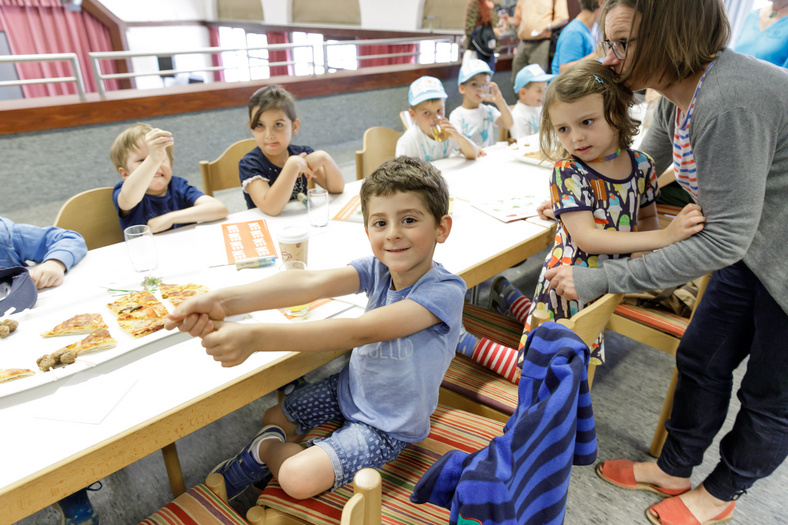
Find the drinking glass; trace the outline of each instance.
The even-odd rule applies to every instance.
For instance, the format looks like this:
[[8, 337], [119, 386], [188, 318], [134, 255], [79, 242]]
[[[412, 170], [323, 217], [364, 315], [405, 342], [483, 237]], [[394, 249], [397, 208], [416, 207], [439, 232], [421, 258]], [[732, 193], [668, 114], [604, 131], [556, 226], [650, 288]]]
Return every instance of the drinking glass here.
[[320, 188], [316, 188], [308, 190], [307, 204], [309, 221], [311, 226], [320, 228], [327, 226], [329, 219], [329, 200], [327, 190]]
[[[305, 304], [287, 307], [283, 308], [285, 314], [294, 317], [304, 317], [309, 311], [309, 303]], [[305, 262], [297, 260], [292, 260], [284, 262], [279, 268], [279, 271], [307, 270], [307, 266]]]
[[494, 96], [493, 94], [492, 87], [488, 84], [483, 84], [481, 88], [481, 97], [485, 100], [493, 100]]
[[128, 227], [124, 231], [124, 237], [130, 261], [134, 270], [144, 275], [149, 273], [156, 269], [158, 265], [157, 251], [153, 234], [149, 226], [145, 225], [136, 225]]
[[442, 128], [439, 123], [439, 119], [436, 117], [431, 117], [431, 126], [430, 130], [433, 137], [435, 141], [441, 142], [445, 141], [448, 137], [448, 133], [444, 130]]

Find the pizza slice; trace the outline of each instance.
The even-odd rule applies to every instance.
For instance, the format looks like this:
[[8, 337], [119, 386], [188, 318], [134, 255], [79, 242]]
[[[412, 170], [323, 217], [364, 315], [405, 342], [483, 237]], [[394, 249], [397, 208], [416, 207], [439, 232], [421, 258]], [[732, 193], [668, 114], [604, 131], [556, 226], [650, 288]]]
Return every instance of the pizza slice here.
[[46, 354], [37, 360], [37, 364], [42, 371], [47, 371], [58, 365], [65, 365], [73, 363], [79, 355], [115, 347], [117, 342], [105, 327], [92, 332], [86, 337], [80, 341], [71, 344], [57, 350], [51, 354]]
[[135, 292], [125, 295], [113, 302], [108, 304], [107, 307], [117, 316], [125, 313], [129, 313], [141, 308], [154, 304], [161, 304], [154, 294], [144, 289], [143, 291]]
[[31, 370], [27, 369], [15, 369], [0, 369], [0, 383], [17, 379], [35, 374], [35, 372]]
[[41, 337], [51, 337], [91, 333], [95, 330], [102, 328], [108, 328], [100, 314], [79, 314], [59, 324], [52, 329], [41, 333]]
[[207, 293], [210, 289], [202, 285], [190, 283], [181, 285], [173, 284], [175, 285], [160, 283], [159, 288], [163, 298], [169, 300], [171, 304], [176, 307], [189, 298], [201, 294]]
[[151, 334], [164, 328], [165, 318], [152, 318], [148, 319], [144, 318], [138, 319], [118, 319], [118, 323], [121, 328], [130, 335], [135, 338], [139, 338]]
[[144, 319], [166, 318], [168, 311], [164, 305], [158, 301], [155, 303], [151, 304], [134, 309], [129, 309], [117, 315], [117, 320]]

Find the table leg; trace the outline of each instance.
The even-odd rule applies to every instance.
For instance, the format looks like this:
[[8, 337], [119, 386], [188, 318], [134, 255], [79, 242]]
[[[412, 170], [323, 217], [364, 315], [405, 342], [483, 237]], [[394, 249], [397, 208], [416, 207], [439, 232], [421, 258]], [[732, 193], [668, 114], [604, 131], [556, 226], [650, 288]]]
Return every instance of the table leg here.
[[173, 496], [176, 498], [185, 492], [185, 485], [175, 443], [171, 443], [161, 449], [165, 465], [170, 483]]

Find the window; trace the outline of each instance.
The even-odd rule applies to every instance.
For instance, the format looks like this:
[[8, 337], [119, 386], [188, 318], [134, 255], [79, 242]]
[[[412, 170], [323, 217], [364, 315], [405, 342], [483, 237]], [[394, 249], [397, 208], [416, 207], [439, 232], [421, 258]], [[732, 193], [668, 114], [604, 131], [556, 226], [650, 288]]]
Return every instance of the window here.
[[[246, 51], [242, 49], [237, 51], [229, 51], [221, 53], [222, 64], [228, 68], [224, 72], [225, 82], [237, 82], [270, 78], [270, 73], [268, 51], [263, 49]], [[219, 27], [219, 34], [221, 47], [240, 48], [266, 46], [268, 42], [265, 34], [255, 33], [247, 33], [243, 28]]]
[[449, 42], [423, 41], [419, 43], [419, 49], [418, 64], [426, 64], [454, 62], [459, 60], [459, 48], [458, 44]]

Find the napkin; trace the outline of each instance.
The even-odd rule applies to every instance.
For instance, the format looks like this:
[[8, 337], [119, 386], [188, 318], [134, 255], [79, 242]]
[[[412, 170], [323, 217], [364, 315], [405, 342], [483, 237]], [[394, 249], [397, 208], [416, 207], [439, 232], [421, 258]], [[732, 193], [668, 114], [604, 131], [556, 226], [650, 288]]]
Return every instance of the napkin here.
[[48, 398], [45, 406], [39, 406], [31, 415], [36, 418], [98, 425], [106, 418], [137, 382], [136, 378], [120, 378], [107, 374], [93, 374], [84, 372], [61, 380], [63, 384], [57, 391]]

